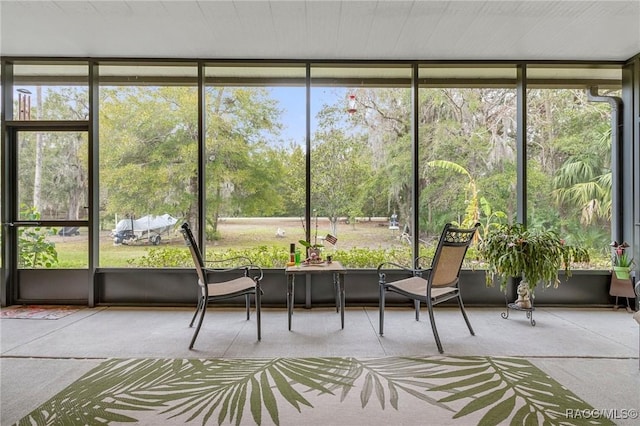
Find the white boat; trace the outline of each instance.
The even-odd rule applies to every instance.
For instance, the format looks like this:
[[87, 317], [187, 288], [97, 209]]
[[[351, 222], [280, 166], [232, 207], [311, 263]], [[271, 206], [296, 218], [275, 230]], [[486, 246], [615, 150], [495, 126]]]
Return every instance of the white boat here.
[[161, 240], [161, 234], [168, 234], [174, 227], [178, 220], [168, 214], [164, 214], [159, 216], [149, 215], [136, 219], [130, 218], [121, 220], [117, 223], [116, 227], [112, 232], [113, 239], [115, 244], [129, 244], [147, 239], [151, 244], [156, 245], [160, 244]]

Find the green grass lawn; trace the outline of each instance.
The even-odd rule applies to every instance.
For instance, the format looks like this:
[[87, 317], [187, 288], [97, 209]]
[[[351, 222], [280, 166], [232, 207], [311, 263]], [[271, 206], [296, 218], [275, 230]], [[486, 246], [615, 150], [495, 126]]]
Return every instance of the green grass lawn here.
[[[220, 220], [218, 231], [219, 239], [207, 242], [207, 255], [211, 256], [232, 249], [238, 251], [267, 247], [272, 252], [281, 253], [286, 258], [291, 242], [300, 247], [298, 240], [304, 239], [304, 231], [299, 218], [229, 218]], [[358, 252], [358, 249], [387, 249], [408, 250], [408, 246], [399, 240], [399, 231], [389, 230], [385, 220], [370, 221], [365, 220], [352, 224], [339, 223], [337, 232], [338, 242], [335, 246], [326, 243], [325, 252], [329, 255], [337, 250]], [[187, 253], [182, 236], [177, 230], [169, 235], [162, 235], [162, 243], [158, 246], [150, 245], [146, 240], [130, 245], [114, 245], [108, 231], [102, 231], [100, 236], [99, 253], [99, 267], [137, 267], [136, 262], [149, 255], [150, 250], [167, 247]], [[48, 238], [55, 243], [58, 254], [58, 268], [88, 268], [88, 240], [85, 228], [79, 236], [65, 237], [54, 235]], [[318, 242], [330, 232], [330, 225], [327, 219], [318, 219]], [[609, 259], [592, 259], [591, 265], [584, 265], [576, 269], [588, 269], [592, 268], [607, 269]], [[422, 238], [422, 247], [434, 250], [437, 243], [437, 236]], [[284, 231], [284, 237], [277, 237], [276, 232], [279, 228]], [[312, 242], [316, 233], [312, 222]], [[469, 254], [473, 256], [474, 248], [472, 247]], [[353, 256], [364, 256], [365, 254], [357, 254]]]
[[[282, 248], [288, 252], [289, 244], [294, 243], [299, 246], [298, 240], [304, 239], [305, 235], [300, 219], [294, 218], [251, 218], [232, 218], [221, 220], [218, 229], [219, 239], [207, 242], [208, 253], [222, 252], [229, 249], [244, 250], [262, 246]], [[347, 250], [353, 248], [385, 248], [402, 245], [399, 239], [398, 231], [390, 231], [384, 221], [365, 221], [354, 224], [339, 224], [337, 234], [339, 240], [335, 247], [326, 243], [326, 251], [330, 252], [336, 249]], [[171, 247], [187, 251], [180, 233], [176, 231], [168, 235], [162, 235], [162, 243], [158, 246], [150, 245], [146, 239], [131, 245], [114, 245], [108, 231], [103, 231], [100, 236], [99, 253], [99, 267], [132, 267], [130, 262], [148, 254], [150, 249], [160, 247]], [[58, 255], [58, 268], [86, 268], [88, 264], [88, 242], [86, 231], [81, 229], [81, 235], [70, 237], [51, 236], [50, 240], [55, 242]], [[317, 234], [319, 244], [330, 231], [330, 225], [328, 220], [319, 219]], [[279, 228], [284, 231], [285, 237], [278, 237], [276, 232]], [[316, 233], [312, 224], [312, 242]]]

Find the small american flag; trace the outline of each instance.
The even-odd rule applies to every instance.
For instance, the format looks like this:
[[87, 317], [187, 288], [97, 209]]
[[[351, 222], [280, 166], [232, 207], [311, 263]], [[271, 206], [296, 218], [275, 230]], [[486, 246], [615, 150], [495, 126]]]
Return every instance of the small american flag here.
[[337, 237], [334, 236], [330, 234], [327, 234], [325, 238], [325, 240], [333, 245], [335, 245], [337, 241]]

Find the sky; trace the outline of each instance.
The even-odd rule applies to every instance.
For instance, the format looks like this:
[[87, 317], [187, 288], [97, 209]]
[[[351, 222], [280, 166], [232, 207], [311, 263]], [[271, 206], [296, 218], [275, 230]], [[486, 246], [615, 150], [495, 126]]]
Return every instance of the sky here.
[[[305, 86], [299, 87], [278, 86], [270, 88], [271, 94], [279, 103], [279, 108], [283, 110], [282, 120], [284, 127], [282, 133], [282, 139], [287, 143], [291, 140], [298, 144], [305, 145]], [[346, 96], [346, 89], [339, 87], [311, 87], [311, 135], [316, 131], [316, 115], [321, 109], [323, 105], [335, 103], [336, 98], [341, 99]], [[25, 87], [30, 90], [35, 98], [36, 87]], [[42, 96], [46, 98], [46, 93], [47, 89], [46, 85], [43, 89]], [[31, 101], [32, 106], [37, 102], [34, 98]]]
[[[299, 144], [305, 145], [305, 126], [306, 122], [305, 117], [305, 87], [271, 87], [271, 95], [278, 101], [281, 109], [283, 109], [283, 123], [285, 127], [282, 136], [285, 141], [292, 140]], [[311, 130], [312, 136], [316, 129], [316, 116], [324, 104], [333, 104], [337, 98], [343, 98], [345, 95], [345, 88], [323, 87], [311, 88]]]

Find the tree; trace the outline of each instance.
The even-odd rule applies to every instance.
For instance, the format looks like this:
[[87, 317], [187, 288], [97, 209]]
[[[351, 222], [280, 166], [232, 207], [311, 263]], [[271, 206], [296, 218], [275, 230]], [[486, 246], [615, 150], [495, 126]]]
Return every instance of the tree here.
[[[130, 214], [136, 216], [169, 213], [194, 223], [197, 216], [197, 160], [198, 156], [197, 95], [195, 87], [141, 87], [104, 87], [101, 92], [101, 188], [106, 194], [104, 206], [108, 214]], [[278, 110], [263, 88], [238, 88], [208, 87], [206, 95], [206, 180], [207, 220], [215, 231], [218, 216], [229, 215], [267, 214], [283, 209], [278, 188], [264, 183], [282, 181], [283, 166], [266, 140], [279, 132]]]
[[346, 135], [341, 129], [335, 128], [319, 130], [315, 136], [312, 150], [311, 191], [312, 206], [316, 208], [319, 215], [328, 217], [330, 221], [332, 234], [338, 235], [337, 224], [340, 216], [354, 216], [361, 213], [361, 205], [357, 203], [360, 184], [370, 178], [371, 172], [369, 159], [371, 155], [363, 137], [355, 135]]
[[[529, 223], [539, 224], [555, 229], [573, 240], [581, 240], [587, 235], [598, 246], [607, 246], [609, 238], [610, 182], [610, 142], [608, 137], [610, 130], [610, 113], [608, 105], [589, 102], [584, 90], [574, 89], [548, 89], [544, 90], [530, 90], [529, 95], [529, 151], [530, 179], [527, 183], [529, 198]], [[592, 239], [598, 233], [600, 237]], [[531, 186], [537, 182], [538, 187]]]
[[305, 209], [305, 203], [306, 199], [305, 194], [306, 189], [305, 180], [305, 152], [299, 144], [292, 144], [288, 147], [277, 151], [277, 156], [281, 163], [283, 170], [283, 176], [281, 184], [281, 194], [283, 205], [282, 209], [280, 213], [285, 216], [302, 216]]
[[168, 213], [176, 216], [189, 217], [196, 203], [190, 176], [196, 169], [197, 137], [195, 89], [179, 87], [123, 87], [125, 88], [102, 88], [100, 127], [101, 188], [106, 194], [105, 206], [107, 214], [139, 216]]
[[[72, 132], [54, 132], [42, 133], [20, 132], [19, 167], [20, 203], [32, 206], [47, 217], [63, 215], [65, 219], [76, 220], [86, 213], [82, 209], [87, 205], [88, 183], [88, 144], [84, 133]], [[49, 88], [43, 93], [42, 87], [37, 86], [37, 119], [50, 120], [86, 120], [86, 88], [64, 87]]]
[[[513, 199], [509, 196], [510, 180], [515, 184], [515, 93], [512, 89], [488, 88], [480, 89], [447, 88], [443, 89], [424, 89], [420, 91], [420, 152], [420, 165], [437, 164], [432, 162], [444, 161], [457, 164], [461, 168], [460, 172], [468, 177], [467, 182], [453, 178], [444, 170], [429, 170], [429, 174], [422, 174], [420, 184], [421, 230], [437, 235], [445, 222], [462, 221], [466, 211], [477, 211], [479, 199], [465, 196], [469, 191], [468, 185], [472, 183], [478, 187], [482, 186], [486, 199], [498, 211], [510, 211], [509, 202]], [[472, 220], [473, 215], [467, 215], [467, 220]], [[439, 163], [440, 169], [446, 163]]]
[[554, 195], [558, 204], [571, 205], [581, 210], [580, 223], [588, 225], [599, 219], [609, 220], [611, 216], [611, 191], [612, 177], [610, 167], [611, 139], [611, 128], [598, 139], [597, 145], [587, 145], [585, 150], [570, 157], [560, 168], [554, 179]]
[[[370, 216], [388, 216], [395, 211], [402, 221], [408, 221], [411, 216], [412, 206], [411, 158], [410, 91], [405, 89], [391, 88], [361, 88], [349, 92], [355, 94], [359, 106], [357, 112], [350, 116], [350, 131], [360, 131], [366, 139], [366, 143], [371, 154], [369, 164], [371, 171], [368, 178], [359, 183], [358, 197], [360, 205], [360, 211]], [[343, 108], [338, 107], [333, 110], [334, 115], [344, 113]]]
[[283, 210], [282, 192], [287, 185], [284, 181], [286, 166], [276, 149], [269, 144], [268, 140], [279, 135], [281, 125], [278, 121], [279, 111], [275, 102], [265, 88], [244, 88], [208, 87], [207, 92], [207, 132], [206, 137], [207, 159], [207, 221], [217, 231], [217, 220], [221, 215], [234, 216], [248, 216], [252, 215], [267, 216]]
[[465, 228], [472, 228], [480, 219], [480, 215], [481, 211], [479, 191], [475, 180], [465, 168], [453, 162], [445, 160], [435, 160], [427, 163], [427, 167], [424, 173], [427, 174], [428, 167], [437, 167], [460, 174], [466, 177], [468, 181], [465, 188], [465, 199], [466, 207], [464, 217], [460, 223], [461, 226]]

